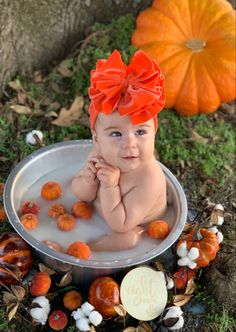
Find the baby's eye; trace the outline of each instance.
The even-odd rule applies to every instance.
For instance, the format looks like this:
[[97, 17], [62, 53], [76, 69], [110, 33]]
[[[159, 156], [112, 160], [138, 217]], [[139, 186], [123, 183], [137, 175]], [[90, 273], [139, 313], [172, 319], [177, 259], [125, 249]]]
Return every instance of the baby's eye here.
[[136, 134], [140, 136], [145, 134], [146, 133], [145, 130], [141, 129], [140, 129], [136, 131]]
[[112, 132], [111, 132], [110, 136], [115, 137], [119, 137], [123, 135], [118, 131], [114, 131]]

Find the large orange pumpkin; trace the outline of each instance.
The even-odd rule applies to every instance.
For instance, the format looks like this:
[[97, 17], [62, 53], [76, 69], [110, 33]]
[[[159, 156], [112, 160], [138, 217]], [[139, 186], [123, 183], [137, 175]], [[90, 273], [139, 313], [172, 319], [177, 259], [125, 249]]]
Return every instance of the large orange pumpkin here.
[[219, 246], [218, 241], [216, 235], [212, 232], [204, 228], [201, 228], [197, 233], [194, 228], [188, 233], [181, 238], [177, 244], [177, 249], [183, 241], [186, 241], [187, 245], [187, 249], [189, 250], [193, 247], [198, 248], [199, 250], [199, 256], [196, 261], [197, 267], [197, 268], [201, 268], [207, 266], [214, 258], [215, 260], [216, 255], [219, 250]]
[[0, 281], [7, 285], [19, 283], [15, 275], [19, 276], [18, 275], [17, 270], [20, 274], [19, 277], [23, 277], [28, 271], [32, 264], [32, 257], [31, 253], [30, 248], [26, 242], [16, 233], [10, 232], [12, 233], [5, 233], [1, 235], [0, 240]]
[[165, 77], [166, 97], [166, 108], [175, 108], [181, 115], [194, 115], [200, 113], [209, 113], [215, 111], [221, 103], [231, 101], [236, 97], [235, 74], [235, 12], [230, 3], [225, 0], [154, 0], [152, 6], [141, 12], [137, 18], [136, 27], [132, 37], [132, 44], [144, 50], [148, 55], [157, 60]]

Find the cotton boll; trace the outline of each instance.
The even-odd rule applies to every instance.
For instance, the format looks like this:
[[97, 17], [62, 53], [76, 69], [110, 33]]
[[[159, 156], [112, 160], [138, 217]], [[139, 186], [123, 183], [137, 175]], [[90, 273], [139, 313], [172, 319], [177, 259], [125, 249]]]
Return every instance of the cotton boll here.
[[33, 308], [30, 310], [30, 314], [32, 318], [33, 318], [36, 323], [41, 323], [39, 324], [45, 325], [48, 317], [47, 313], [41, 308]]
[[76, 309], [78, 310], [72, 312], [71, 316], [76, 320], [80, 319], [85, 317], [85, 314], [81, 308]]
[[[39, 142], [40, 140], [42, 143], [43, 137], [43, 133], [41, 131], [37, 130], [33, 130], [27, 134], [26, 137], [26, 143], [32, 145], [37, 145]], [[38, 138], [38, 140], [34, 137], [37, 136]]]
[[214, 210], [219, 210], [224, 211], [224, 207], [220, 204], [216, 204], [214, 207]]
[[191, 261], [189, 257], [185, 256], [186, 257], [183, 257], [177, 261], [177, 264], [180, 266], [188, 266], [189, 262]]
[[192, 261], [198, 258], [199, 256], [199, 249], [195, 247], [192, 247], [188, 253], [188, 256]]
[[[165, 326], [170, 330], [176, 330], [182, 328], [184, 324], [183, 313], [180, 307], [174, 306], [167, 308], [165, 313], [163, 317], [163, 321]], [[173, 326], [169, 326], [171, 327], [165, 325], [165, 320], [169, 319], [170, 318], [178, 318], [178, 320]]]
[[222, 225], [224, 222], [224, 218], [220, 216], [218, 216], [217, 221], [217, 225]]
[[94, 326], [98, 326], [102, 321], [103, 320], [102, 316], [99, 312], [95, 311], [92, 311], [89, 315], [89, 320]]
[[167, 275], [166, 274], [167, 288], [168, 289], [172, 289], [174, 286], [174, 282], [172, 278], [171, 278]]
[[213, 227], [209, 227], [208, 230], [215, 234], [219, 231], [218, 230], [216, 226], [211, 226]]
[[81, 318], [78, 320], [76, 320], [76, 327], [81, 331], [90, 331], [90, 327], [88, 318], [84, 317], [85, 318]]
[[178, 320], [172, 327], [168, 327], [169, 330], [176, 330], [181, 329], [184, 325], [184, 319], [181, 315], [181, 318], [180, 316]]
[[177, 254], [179, 257], [183, 257], [187, 255], [188, 254], [187, 245], [186, 241], [184, 241], [184, 243], [183, 241], [177, 249]]
[[197, 263], [196, 263], [192, 261], [190, 261], [187, 266], [191, 269], [193, 270], [194, 269], [197, 267]]
[[89, 302], [84, 302], [81, 306], [82, 311], [83, 311], [86, 316], [89, 316], [90, 312], [95, 309], [94, 308]]
[[219, 232], [216, 234], [219, 245], [222, 241], [223, 243], [223, 237], [224, 239], [222, 232], [218, 231]]

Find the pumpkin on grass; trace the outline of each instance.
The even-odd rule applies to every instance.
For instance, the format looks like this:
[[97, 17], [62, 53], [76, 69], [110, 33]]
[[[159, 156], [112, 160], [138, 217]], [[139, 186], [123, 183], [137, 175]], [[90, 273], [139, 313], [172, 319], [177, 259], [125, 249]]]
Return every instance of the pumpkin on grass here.
[[152, 6], [141, 12], [137, 18], [135, 30], [132, 37], [132, 44], [143, 50], [151, 57], [157, 60], [165, 77], [166, 103], [165, 108], [175, 108], [181, 115], [194, 115], [200, 113], [210, 113], [216, 110], [221, 103], [231, 101], [236, 97], [235, 74], [235, 12], [230, 3], [224, 0], [154, 0]]
[[198, 268], [202, 268], [207, 266], [210, 262], [211, 261], [215, 259], [216, 255], [219, 250], [219, 246], [217, 238], [215, 234], [209, 230], [205, 229], [206, 228], [201, 228], [201, 229], [197, 231], [193, 229], [188, 233], [181, 238], [177, 244], [177, 249], [185, 240], [187, 244], [187, 249], [189, 250], [194, 247], [199, 249], [199, 256], [196, 261], [197, 267]]
[[0, 240], [0, 281], [7, 285], [15, 284], [18, 283], [19, 279], [23, 277], [27, 273], [30, 268], [32, 264], [32, 256], [30, 248], [26, 242], [17, 234], [12, 232], [13, 233], [5, 233], [1, 235]]

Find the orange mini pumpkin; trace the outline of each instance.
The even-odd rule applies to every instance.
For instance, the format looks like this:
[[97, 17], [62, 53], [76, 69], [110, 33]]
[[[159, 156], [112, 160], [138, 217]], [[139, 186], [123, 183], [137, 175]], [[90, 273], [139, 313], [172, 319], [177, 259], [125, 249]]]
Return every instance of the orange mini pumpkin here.
[[40, 296], [46, 295], [51, 285], [51, 279], [49, 274], [45, 272], [37, 272], [34, 276], [31, 282], [30, 287], [30, 294], [35, 297]]
[[80, 307], [82, 302], [82, 298], [81, 293], [75, 290], [70, 290], [72, 291], [69, 291], [64, 295], [63, 300], [64, 307], [72, 311]]
[[65, 312], [61, 310], [54, 310], [50, 315], [49, 314], [48, 323], [51, 329], [52, 329], [55, 331], [59, 331], [64, 329], [68, 323], [68, 318]]
[[3, 221], [7, 219], [7, 216], [3, 205], [0, 203], [0, 221]]
[[147, 227], [147, 232], [148, 236], [149, 236], [156, 239], [161, 240], [159, 239], [164, 239], [169, 233], [169, 225], [163, 220], [155, 220], [157, 221], [150, 222]]
[[115, 305], [120, 304], [120, 290], [119, 286], [113, 278], [106, 276], [101, 276], [103, 277], [98, 277], [94, 280], [90, 286], [89, 291], [89, 303], [93, 305], [98, 312], [102, 315], [104, 319], [107, 319], [118, 315], [114, 308]]
[[88, 219], [91, 218], [92, 214], [92, 208], [90, 204], [86, 202], [80, 201], [75, 203], [74, 203], [72, 207], [72, 214], [76, 217], [84, 219]]
[[216, 235], [212, 232], [204, 228], [201, 228], [198, 232], [194, 229], [193, 229], [179, 240], [177, 244], [177, 248], [184, 242], [182, 241], [186, 241], [187, 245], [187, 249], [189, 250], [193, 247], [198, 248], [199, 250], [199, 256], [196, 261], [197, 267], [197, 268], [201, 268], [206, 266], [210, 263], [209, 262], [215, 259], [216, 255], [219, 250], [219, 246], [218, 241]]
[[26, 213], [28, 214], [24, 214], [20, 219], [22, 224], [28, 231], [33, 229], [37, 227], [39, 223], [38, 217], [35, 214], [31, 213]]
[[41, 189], [41, 195], [44, 199], [49, 200], [54, 200], [59, 198], [62, 194], [62, 190], [61, 185], [57, 182], [48, 182], [44, 184]]
[[54, 241], [49, 240], [45, 240], [43, 241], [42, 242], [42, 243], [49, 247], [49, 248], [58, 252], [63, 252], [63, 249], [61, 245]]
[[19, 273], [19, 278], [21, 278], [27, 273], [31, 266], [33, 261], [32, 256], [30, 249], [28, 245], [18, 234], [13, 232], [3, 233], [0, 237], [0, 279], [4, 284], [9, 285], [18, 283], [17, 274], [18, 276], [17, 270]]
[[75, 226], [75, 220], [73, 216], [69, 214], [64, 214], [60, 216], [59, 217], [57, 220], [57, 226], [60, 230], [64, 231], [68, 231], [72, 230]]
[[50, 206], [48, 210], [48, 214], [51, 218], [55, 218], [56, 219], [60, 216], [64, 214], [65, 214], [66, 210], [63, 204], [54, 204]]
[[146, 52], [152, 58], [156, 59], [165, 77], [166, 108], [175, 108], [181, 115], [194, 115], [200, 113], [210, 113], [216, 110], [221, 103], [231, 101], [236, 97], [235, 76], [235, 12], [230, 3], [224, 0], [154, 0], [151, 7], [141, 12], [137, 18], [135, 30], [132, 37], [132, 44]]
[[91, 255], [90, 249], [88, 245], [86, 243], [77, 241], [79, 242], [75, 242], [70, 245], [67, 250], [67, 254], [81, 259], [88, 259]]

